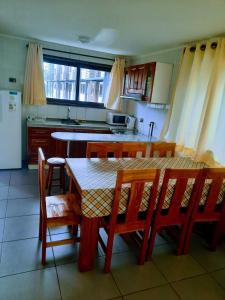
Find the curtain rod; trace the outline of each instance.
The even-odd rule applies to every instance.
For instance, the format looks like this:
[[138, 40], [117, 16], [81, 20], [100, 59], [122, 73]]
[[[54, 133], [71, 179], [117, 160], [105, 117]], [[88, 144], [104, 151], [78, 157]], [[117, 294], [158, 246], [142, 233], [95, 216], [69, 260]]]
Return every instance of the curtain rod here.
[[[42, 49], [45, 50], [47, 50], [55, 52], [70, 54], [75, 55], [87, 57], [101, 59], [111, 61], [115, 62], [114, 61], [114, 59], [101, 57], [99, 56], [95, 56], [91, 55], [83, 54], [72, 52], [60, 50], [52, 49], [43, 47]], [[26, 46], [28, 47], [28, 43]]]
[[[216, 49], [217, 45], [217, 42], [213, 42], [212, 41], [211, 46], [212, 49]], [[200, 47], [200, 50], [204, 51], [206, 48], [206, 44], [202, 44]], [[194, 52], [196, 50], [196, 46], [192, 46], [191, 48], [190, 46], [190, 52]], [[187, 48], [186, 46], [184, 49], [184, 52]]]

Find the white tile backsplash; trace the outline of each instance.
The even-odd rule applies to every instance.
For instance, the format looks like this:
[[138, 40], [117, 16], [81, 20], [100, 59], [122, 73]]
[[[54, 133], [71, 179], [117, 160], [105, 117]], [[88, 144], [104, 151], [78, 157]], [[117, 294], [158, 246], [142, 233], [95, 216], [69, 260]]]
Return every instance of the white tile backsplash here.
[[60, 106], [54, 105], [47, 105], [47, 117], [50, 118], [59, 118], [60, 116], [59, 112], [58, 111], [58, 107]]
[[[137, 102], [130, 100], [128, 101], [127, 102], [127, 113], [133, 115], [137, 118], [136, 127], [141, 134], [148, 135], [149, 131], [149, 123], [153, 121], [155, 124], [153, 134], [155, 137], [159, 137], [165, 121], [166, 115], [168, 111], [163, 109], [159, 109], [153, 108], [147, 106], [146, 103]], [[140, 122], [140, 118], [144, 119], [143, 123]]]
[[80, 107], [75, 107], [76, 113], [76, 119], [81, 120], [86, 120], [86, 110], [90, 110], [88, 109], [87, 109]]
[[[24, 105], [23, 108], [23, 114], [24, 118], [31, 115], [36, 117], [43, 118], [67, 118], [67, 112], [68, 106], [46, 105], [40, 106], [28, 105]], [[70, 118], [75, 119], [81, 120], [96, 121], [106, 121], [106, 116], [107, 110], [105, 109], [86, 108], [82, 107], [77, 107], [71, 106], [70, 109]]]
[[47, 105], [41, 105], [43, 106], [38, 106], [37, 109], [37, 114], [38, 118], [46, 118], [47, 116]]
[[86, 120], [101, 121], [106, 121], [106, 110], [102, 109], [93, 109], [91, 108], [86, 110]]

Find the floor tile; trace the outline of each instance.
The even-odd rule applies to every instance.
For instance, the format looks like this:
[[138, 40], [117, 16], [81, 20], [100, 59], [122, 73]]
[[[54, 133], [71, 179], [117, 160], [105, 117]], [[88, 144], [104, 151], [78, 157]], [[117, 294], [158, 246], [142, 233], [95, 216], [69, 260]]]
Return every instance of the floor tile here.
[[7, 201], [8, 200], [0, 200], [0, 218], [5, 218], [6, 213]]
[[0, 187], [7, 186], [9, 185], [10, 181], [10, 171], [0, 171]]
[[212, 273], [211, 274], [221, 286], [225, 289], [225, 269], [221, 269], [223, 270], [216, 271]]
[[202, 299], [207, 300], [220, 300], [225, 299], [225, 291], [208, 275], [202, 275], [204, 276], [200, 276], [185, 280], [173, 283], [172, 285], [177, 292], [181, 298], [183, 300], [198, 300]]
[[173, 248], [168, 245], [164, 245], [156, 247], [155, 247], [152, 259], [159, 269], [170, 282], [173, 281], [179, 280], [193, 276], [199, 275], [205, 273], [205, 270], [189, 255], [187, 255], [177, 256], [175, 251], [173, 251]]
[[58, 284], [56, 272], [55, 268], [49, 268], [49, 269], [34, 271], [6, 277], [0, 278], [0, 299], [5, 300], [3, 299], [12, 300], [31, 300], [29, 299], [36, 300], [61, 300]]
[[116, 286], [112, 277], [111, 274], [104, 274], [102, 270], [103, 268], [103, 263], [101, 259], [98, 259], [94, 270], [89, 272], [81, 273], [77, 268], [77, 264], [69, 264], [61, 266], [57, 266], [57, 270], [59, 278], [60, 286], [63, 300], [75, 299], [79, 300], [83, 299], [102, 300], [119, 297], [120, 295], [119, 291]]
[[[71, 263], [77, 261], [79, 248], [79, 243], [74, 243], [76, 244], [70, 244], [53, 247], [53, 251], [56, 265], [59, 265]], [[51, 236], [51, 240], [54, 241], [60, 240], [63, 239], [67, 239], [71, 237], [69, 233], [68, 234], [64, 233], [66, 234], [59, 234]]]
[[191, 256], [193, 256], [195, 260], [199, 262], [207, 271], [211, 272], [220, 269], [225, 268], [225, 247], [223, 246], [218, 247], [216, 251], [211, 251], [206, 245], [202, 244], [199, 244], [194, 247], [191, 248], [190, 252]]
[[50, 235], [55, 235], [64, 233], [68, 233], [69, 231], [69, 227], [67, 226], [59, 226], [55, 227], [49, 228]]
[[[15, 274], [23, 272], [35, 270], [44, 268], [41, 263], [41, 243], [36, 239], [25, 239], [27, 240], [22, 240], [10, 242], [6, 242], [2, 244], [2, 253], [0, 267], [0, 277], [2, 276]], [[47, 254], [46, 267], [54, 266], [54, 261], [52, 252], [52, 248], [47, 248]]]
[[39, 227], [39, 215], [32, 215], [30, 216], [16, 217], [10, 218], [6, 218], [5, 221], [4, 237], [3, 238], [4, 241], [10, 241], [29, 238], [38, 237]]
[[3, 200], [8, 198], [8, 196], [9, 186], [3, 186], [1, 187], [0, 188], [0, 200]]
[[31, 170], [24, 169], [20, 170], [16, 170], [11, 172], [10, 186], [11, 185], [31, 185], [29, 184], [36, 185], [38, 182], [38, 175], [37, 170]]
[[157, 300], [166, 300], [164, 299], [171, 300], [178, 300], [180, 299], [176, 294], [172, 288], [168, 285], [158, 287], [147, 290], [126, 296], [124, 296], [124, 300], [148, 300], [152, 299]]
[[9, 188], [8, 199], [26, 198], [28, 198], [37, 197], [39, 193], [38, 190], [38, 184], [36, 185], [26, 185], [10, 186]]
[[8, 200], [6, 217], [23, 216], [28, 215], [39, 214], [40, 210], [40, 202], [39, 197], [35, 197], [37, 198], [28, 198], [16, 199]]
[[0, 242], [2, 242], [3, 238], [4, 225], [5, 221], [4, 219], [0, 219]]
[[[78, 260], [79, 250], [79, 243], [74, 243], [76, 244], [70, 244], [54, 247], [53, 246], [53, 251], [55, 260], [55, 264], [58, 265], [66, 264], [70, 263], [75, 262]], [[66, 239], [71, 238], [71, 235], [68, 233], [63, 233], [65, 234], [61, 234], [53, 235], [51, 236], [51, 240], [54, 241], [62, 239]], [[100, 245], [98, 245], [98, 251], [96, 255], [100, 257], [101, 255], [102, 257], [102, 253], [100, 249]]]
[[[165, 284], [167, 282], [157, 269], [152, 262], [147, 262], [141, 266], [137, 264], [137, 258], [134, 253], [126, 252], [127, 253], [113, 254], [112, 260], [111, 271], [116, 282], [119, 288], [123, 295], [141, 290], [150, 288]], [[132, 275], [132, 280], [130, 279]]]
[[[114, 240], [113, 249], [113, 253], [117, 253], [131, 251], [131, 249], [130, 245], [129, 245], [123, 240], [121, 236], [117, 235], [115, 235]], [[103, 230], [105, 229], [101, 229], [100, 231], [101, 235], [102, 238], [105, 243], [106, 245], [107, 243], [107, 235], [105, 231]]]

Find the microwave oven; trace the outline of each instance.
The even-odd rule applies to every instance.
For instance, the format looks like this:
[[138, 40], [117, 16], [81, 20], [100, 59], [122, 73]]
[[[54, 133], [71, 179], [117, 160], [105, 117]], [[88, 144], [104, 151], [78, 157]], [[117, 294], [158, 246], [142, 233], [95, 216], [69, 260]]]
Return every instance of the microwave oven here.
[[109, 112], [108, 111], [107, 116], [106, 122], [110, 125], [115, 125], [126, 126], [127, 124], [127, 120], [128, 116], [127, 114], [119, 113]]

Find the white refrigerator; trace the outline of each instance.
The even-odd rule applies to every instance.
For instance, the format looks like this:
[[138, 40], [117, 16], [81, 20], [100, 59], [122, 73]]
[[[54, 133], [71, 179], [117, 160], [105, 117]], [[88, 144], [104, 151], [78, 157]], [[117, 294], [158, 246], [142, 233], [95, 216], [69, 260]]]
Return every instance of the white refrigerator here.
[[21, 134], [21, 122], [22, 124], [21, 115], [21, 93], [17, 91], [0, 90], [0, 169], [14, 169], [22, 167], [22, 149], [21, 151], [22, 146], [21, 139], [22, 139]]

